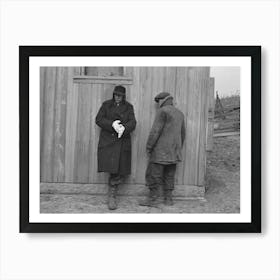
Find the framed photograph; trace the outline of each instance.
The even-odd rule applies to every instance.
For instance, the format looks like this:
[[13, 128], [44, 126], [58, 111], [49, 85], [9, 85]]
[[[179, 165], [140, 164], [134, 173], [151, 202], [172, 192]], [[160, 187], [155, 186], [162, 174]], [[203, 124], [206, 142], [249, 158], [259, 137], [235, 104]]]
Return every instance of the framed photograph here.
[[244, 232], [261, 232], [261, 46], [19, 46], [20, 148], [20, 232], [86, 232], [123, 233]]

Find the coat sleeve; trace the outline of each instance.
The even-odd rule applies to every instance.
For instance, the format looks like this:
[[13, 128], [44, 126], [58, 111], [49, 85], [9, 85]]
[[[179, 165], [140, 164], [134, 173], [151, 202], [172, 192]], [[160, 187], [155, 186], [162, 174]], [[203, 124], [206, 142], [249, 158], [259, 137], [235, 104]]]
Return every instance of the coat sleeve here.
[[113, 132], [114, 130], [112, 126], [112, 121], [106, 118], [106, 113], [105, 106], [103, 103], [101, 107], [99, 110], [95, 120], [96, 124], [103, 129], [104, 129], [110, 132]]
[[164, 111], [160, 110], [157, 113], [153, 124], [147, 141], [146, 148], [148, 153], [151, 153], [156, 143], [162, 132], [163, 128], [165, 124], [166, 117]]
[[183, 118], [181, 130], [181, 140], [182, 146], [183, 146], [185, 139], [186, 131], [184, 118]]
[[136, 122], [133, 106], [131, 106], [131, 107], [128, 114], [128, 120], [125, 124], [124, 122], [123, 125], [125, 127], [124, 134], [122, 135], [126, 135], [130, 133], [134, 130], [136, 126]]

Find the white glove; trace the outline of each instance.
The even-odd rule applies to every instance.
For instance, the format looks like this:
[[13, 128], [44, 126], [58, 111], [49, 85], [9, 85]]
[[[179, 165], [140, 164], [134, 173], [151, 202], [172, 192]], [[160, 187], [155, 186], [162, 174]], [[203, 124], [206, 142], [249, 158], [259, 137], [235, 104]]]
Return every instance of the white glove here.
[[121, 138], [122, 135], [125, 129], [126, 128], [122, 125], [119, 126], [118, 138]]
[[112, 124], [112, 126], [117, 133], [119, 133], [119, 130], [121, 125], [120, 124], [121, 121], [119, 120], [115, 120]]

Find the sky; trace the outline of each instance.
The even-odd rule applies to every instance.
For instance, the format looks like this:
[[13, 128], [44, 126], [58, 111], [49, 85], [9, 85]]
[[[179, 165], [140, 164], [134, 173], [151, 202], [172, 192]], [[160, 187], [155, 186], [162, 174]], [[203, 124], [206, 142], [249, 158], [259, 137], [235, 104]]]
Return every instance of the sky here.
[[240, 85], [240, 67], [233, 67], [227, 66], [229, 67], [211, 67], [210, 72], [210, 76], [215, 78], [215, 92], [218, 91], [219, 96], [222, 97], [228, 96], [238, 93], [239, 95]]

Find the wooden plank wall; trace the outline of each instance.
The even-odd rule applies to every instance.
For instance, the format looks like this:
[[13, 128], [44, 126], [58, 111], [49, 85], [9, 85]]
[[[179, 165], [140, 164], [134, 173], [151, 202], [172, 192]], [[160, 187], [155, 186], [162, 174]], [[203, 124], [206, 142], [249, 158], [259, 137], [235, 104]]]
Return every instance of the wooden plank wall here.
[[121, 80], [99, 79], [96, 83], [92, 80], [82, 79], [77, 78], [73, 84], [73, 77], [79, 73], [80, 68], [41, 68], [41, 178], [41, 182], [107, 183], [107, 174], [97, 173], [97, 147], [100, 130], [95, 123], [95, 116], [103, 101], [112, 98], [112, 92], [115, 84], [126, 83], [127, 95], [127, 100], [133, 104], [137, 121], [137, 126], [132, 136], [132, 173], [126, 182], [134, 184], [144, 184], [147, 161], [145, 146], [156, 112], [154, 97], [159, 91], [169, 91], [174, 97], [175, 105], [184, 113], [187, 131], [185, 144], [183, 149], [184, 161], [178, 165], [176, 177], [176, 184], [183, 185], [204, 185], [206, 155], [205, 151], [206, 147], [206, 133], [208, 113], [209, 67], [129, 67], [125, 68], [124, 76], [131, 78], [132, 84], [129, 79]]
[[215, 80], [214, 78], [210, 78], [209, 83], [209, 96], [208, 104], [209, 102], [208, 117], [207, 138], [207, 151], [212, 151], [213, 149], [213, 144], [214, 126], [214, 119], [215, 101]]
[[69, 137], [74, 126], [73, 121], [73, 116], [76, 114], [75, 99], [73, 84], [73, 76], [80, 73], [79, 67], [41, 67], [40, 70], [40, 154], [40, 176], [42, 181], [53, 182], [62, 182], [66, 180], [66, 171], [71, 161], [69, 158], [70, 155], [64, 152], [74, 145], [75, 138]]

